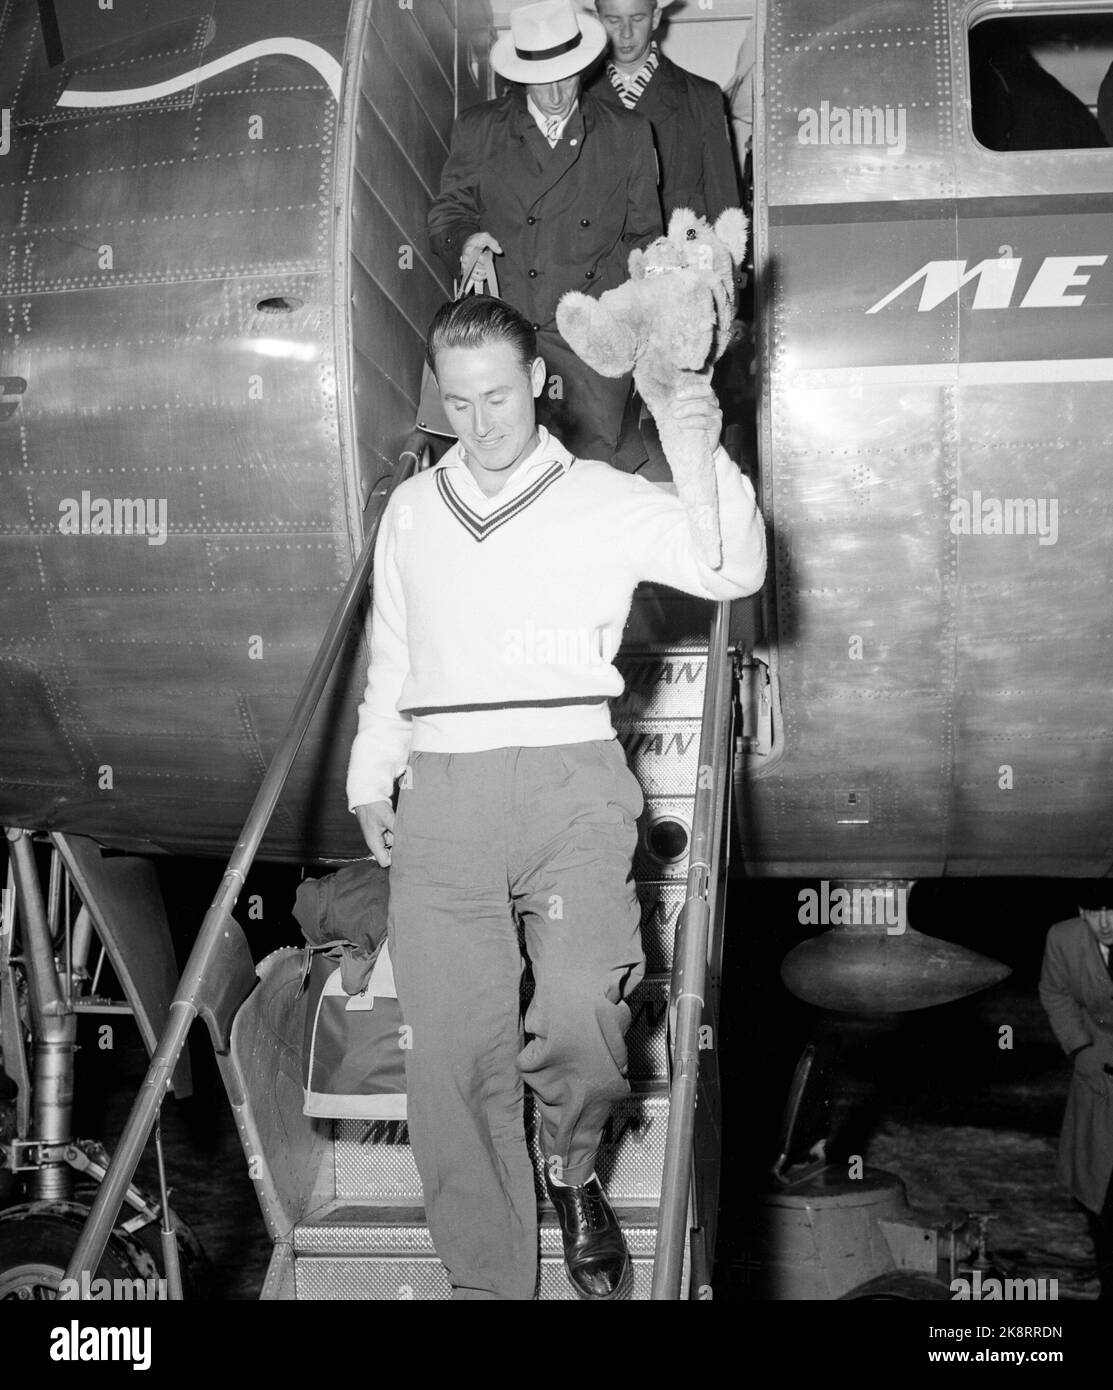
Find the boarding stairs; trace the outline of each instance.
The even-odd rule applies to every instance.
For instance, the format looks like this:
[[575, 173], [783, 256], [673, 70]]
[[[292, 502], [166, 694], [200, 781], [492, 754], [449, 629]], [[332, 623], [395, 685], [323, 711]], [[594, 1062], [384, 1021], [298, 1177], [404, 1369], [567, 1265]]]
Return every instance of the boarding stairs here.
[[[710, 1298], [718, 1172], [717, 1003], [733, 742], [728, 605], [695, 600], [654, 585], [637, 592], [618, 662], [627, 690], [612, 708], [615, 726], [646, 799], [634, 869], [643, 915], [646, 976], [629, 1000], [633, 1018], [627, 1038], [632, 1096], [616, 1106], [602, 1143], [596, 1169], [625, 1230], [634, 1266], [633, 1299]], [[313, 1120], [302, 1115], [301, 1042], [304, 1024], [300, 949], [278, 949], [257, 966], [258, 988], [246, 980], [243, 944], [230, 912], [278, 795], [345, 631], [367, 587], [373, 529], [305, 686], [286, 741], [276, 755], [185, 971], [171, 1018], [67, 1274], [89, 1267], [157, 1115], [161, 1083], [197, 1014], [207, 1021], [274, 1250], [261, 1297], [270, 1300], [449, 1298], [449, 1283], [424, 1224], [421, 1188], [404, 1121]], [[575, 1298], [565, 1273], [559, 1227], [544, 1194], [537, 1122], [527, 1092], [525, 1127], [536, 1169], [541, 1231], [539, 1298]], [[381, 485], [380, 510], [403, 470]]]

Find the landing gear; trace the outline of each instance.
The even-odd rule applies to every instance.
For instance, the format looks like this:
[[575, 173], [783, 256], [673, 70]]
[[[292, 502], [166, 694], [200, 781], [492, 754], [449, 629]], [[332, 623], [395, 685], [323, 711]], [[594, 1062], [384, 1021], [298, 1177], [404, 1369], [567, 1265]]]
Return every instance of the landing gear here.
[[[17, 1205], [0, 1213], [0, 1301], [41, 1301], [57, 1299], [68, 1261], [89, 1211], [82, 1204], [62, 1201], [42, 1201]], [[150, 1254], [126, 1232], [114, 1231], [97, 1272], [97, 1280], [104, 1280], [123, 1298], [125, 1286], [134, 1292], [138, 1280], [142, 1286], [140, 1297], [158, 1297], [159, 1270]]]
[[[77, 1201], [48, 1200], [24, 1203], [0, 1210], [0, 1300], [33, 1301], [56, 1299], [80, 1230], [88, 1217], [95, 1189], [83, 1183]], [[102, 1300], [167, 1299], [158, 1219], [137, 1227], [134, 1216], [113, 1230], [98, 1270], [87, 1291], [78, 1286], [74, 1296]], [[177, 1243], [184, 1299], [206, 1299], [210, 1292], [211, 1268], [193, 1231], [171, 1212]]]
[[[0, 906], [0, 1300], [35, 1301], [65, 1297], [84, 1299], [203, 1297], [205, 1258], [195, 1237], [170, 1208], [158, 1128], [154, 1136], [159, 1168], [159, 1199], [152, 1199], [130, 1183], [96, 1275], [85, 1286], [61, 1284], [110, 1159], [101, 1144], [73, 1136], [74, 1058], [79, 1014], [133, 1015], [145, 1041], [152, 1047], [169, 1006], [175, 972], [169, 929], [153, 865], [134, 856], [103, 857], [94, 842], [53, 833], [48, 836], [50, 863], [45, 901], [31, 833], [10, 828], [5, 831], [9, 853], [7, 888]], [[107, 959], [125, 991], [125, 1002], [102, 997], [97, 986]], [[188, 1066], [182, 1063], [173, 1075], [177, 1094], [189, 1094]], [[101, 956], [92, 971], [87, 966], [98, 942]], [[171, 1261], [172, 1278], [163, 1279], [163, 1259]], [[177, 1293], [175, 1266], [180, 1267], [181, 1295]]]

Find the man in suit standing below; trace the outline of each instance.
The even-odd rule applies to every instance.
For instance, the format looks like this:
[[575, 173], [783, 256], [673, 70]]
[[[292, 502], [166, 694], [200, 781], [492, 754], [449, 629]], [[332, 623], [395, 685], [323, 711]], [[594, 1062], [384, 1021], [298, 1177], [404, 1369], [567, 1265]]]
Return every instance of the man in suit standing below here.
[[571, 0], [544, 0], [511, 11], [510, 30], [493, 45], [490, 61], [495, 71], [515, 84], [503, 97], [463, 111], [456, 121], [438, 196], [428, 212], [429, 241], [452, 273], [467, 279], [481, 254], [495, 254], [501, 295], [531, 322], [550, 375], [539, 402], [539, 417], [579, 456], [614, 461], [632, 378], [605, 378], [574, 355], [556, 328], [555, 311], [562, 294], [574, 289], [596, 297], [627, 279], [627, 256], [662, 233], [652, 129], [642, 116], [581, 92], [581, 77], [601, 56], [607, 40], [599, 20], [575, 10]]
[[613, 106], [621, 106], [645, 116], [652, 125], [661, 174], [660, 192], [665, 225], [676, 208], [685, 207], [713, 222], [724, 208], [740, 205], [738, 177], [727, 128], [723, 93], [715, 83], [684, 70], [661, 54], [653, 37], [669, 0], [579, 0], [585, 9], [594, 8], [608, 35], [611, 51], [605, 67], [587, 86], [588, 92]]
[[1074, 1066], [1060, 1138], [1058, 1176], [1086, 1213], [1096, 1257], [1101, 1301], [1113, 1301], [1113, 1039], [1113, 908], [1103, 905], [1113, 898], [1113, 887], [1096, 903], [1079, 908], [1080, 917], [1055, 924], [1048, 933], [1039, 988], [1040, 998], [1056, 1038]]

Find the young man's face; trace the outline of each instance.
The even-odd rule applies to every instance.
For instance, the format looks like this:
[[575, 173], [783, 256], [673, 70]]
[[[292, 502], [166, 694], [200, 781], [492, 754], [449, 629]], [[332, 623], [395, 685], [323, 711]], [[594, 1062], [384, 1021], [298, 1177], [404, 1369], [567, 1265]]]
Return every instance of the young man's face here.
[[537, 109], [546, 117], [563, 118], [571, 113], [579, 95], [581, 80], [581, 74], [576, 74], [561, 81], [538, 85], [534, 84], [527, 85], [527, 91]]
[[445, 412], [462, 445], [468, 465], [482, 486], [487, 482], [497, 487], [537, 445], [534, 403], [544, 384], [545, 368], [542, 359], [536, 357], [527, 371], [516, 349], [502, 340], [475, 347], [441, 348], [436, 355], [436, 377]]
[[597, 13], [607, 32], [611, 45], [612, 59], [621, 71], [637, 72], [648, 54], [653, 34], [659, 25], [660, 13], [654, 0], [596, 0]]
[[1113, 946], [1113, 909], [1104, 907], [1096, 909], [1089, 909], [1079, 908], [1080, 915], [1099, 943], [1105, 946]]

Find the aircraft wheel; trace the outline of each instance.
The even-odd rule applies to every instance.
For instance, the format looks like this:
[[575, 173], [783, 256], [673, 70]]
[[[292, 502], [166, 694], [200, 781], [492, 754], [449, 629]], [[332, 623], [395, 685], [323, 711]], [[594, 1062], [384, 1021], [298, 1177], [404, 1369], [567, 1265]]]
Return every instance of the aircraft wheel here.
[[[43, 1201], [11, 1207], [0, 1213], [0, 1301], [40, 1301], [57, 1299], [59, 1286], [87, 1214], [85, 1209], [75, 1204], [61, 1201]], [[149, 1256], [120, 1232], [113, 1232], [97, 1272], [98, 1278], [134, 1281], [157, 1277], [157, 1270]]]

